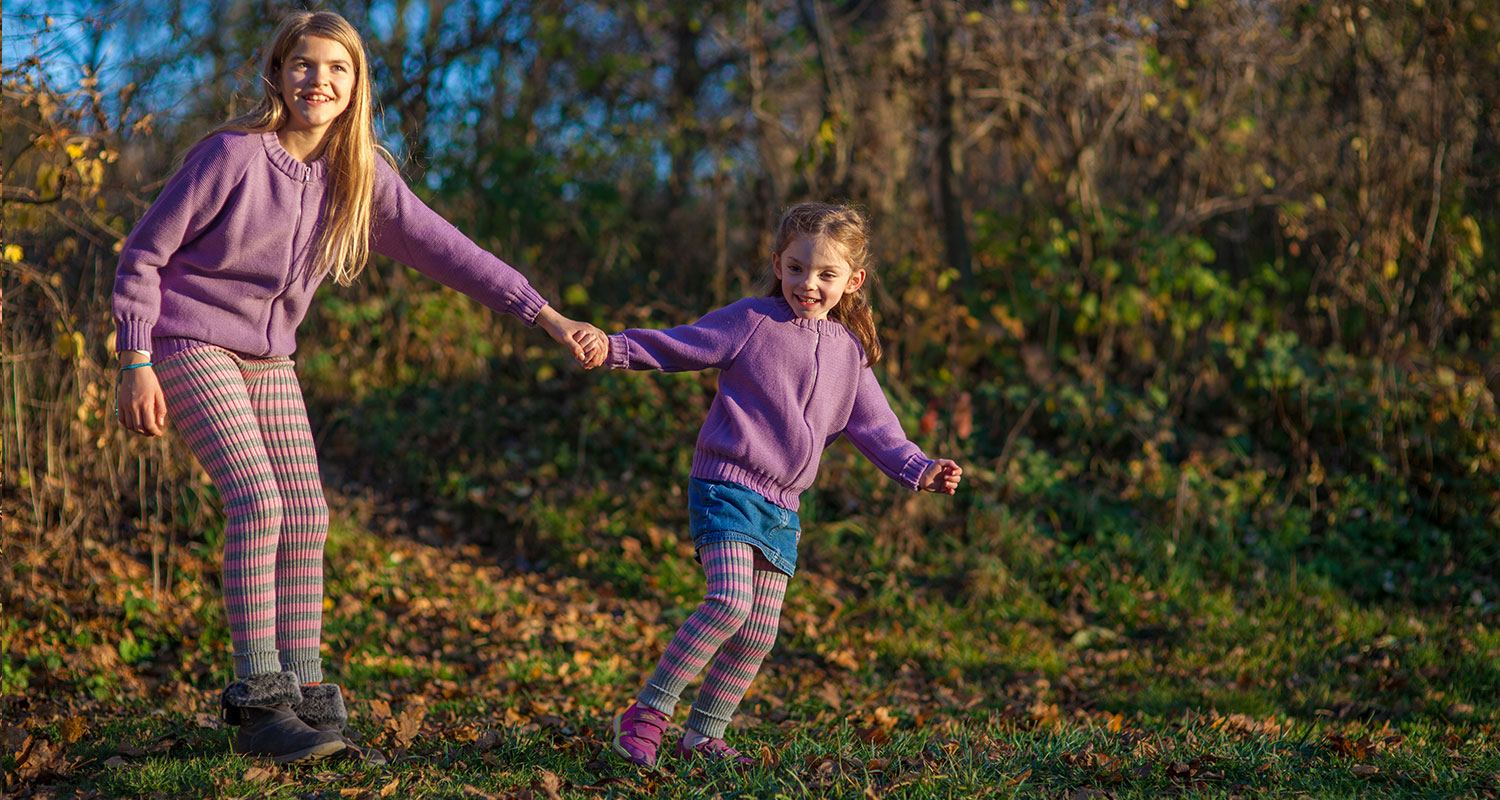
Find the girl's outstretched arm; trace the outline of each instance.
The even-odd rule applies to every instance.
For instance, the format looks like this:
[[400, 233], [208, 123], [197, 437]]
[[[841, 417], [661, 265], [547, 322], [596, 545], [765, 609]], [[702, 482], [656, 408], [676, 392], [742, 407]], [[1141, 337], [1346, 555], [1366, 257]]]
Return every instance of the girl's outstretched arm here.
[[609, 336], [608, 364], [611, 368], [640, 370], [651, 369], [669, 372], [728, 367], [765, 316], [750, 313], [751, 299], [746, 299], [708, 313], [694, 323], [666, 329], [629, 329]]
[[537, 324], [539, 315], [547, 302], [518, 271], [478, 245], [415, 196], [397, 171], [383, 159], [376, 158], [375, 219], [371, 229], [371, 250], [399, 261], [480, 302], [493, 310], [512, 314], [530, 326]]

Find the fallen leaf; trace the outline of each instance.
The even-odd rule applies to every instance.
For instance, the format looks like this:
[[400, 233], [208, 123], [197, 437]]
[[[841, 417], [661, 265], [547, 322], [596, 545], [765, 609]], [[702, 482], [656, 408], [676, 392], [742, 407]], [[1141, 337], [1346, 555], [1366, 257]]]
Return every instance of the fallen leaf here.
[[76, 742], [85, 735], [87, 731], [85, 720], [81, 717], [74, 716], [64, 720], [59, 726], [59, 735], [66, 741], [70, 743]]
[[119, 756], [113, 756], [103, 762], [106, 767], [116, 768], [128, 765], [128, 762]]
[[203, 712], [196, 715], [196, 727], [217, 730], [221, 728], [223, 723], [218, 714]]
[[1018, 785], [1026, 781], [1032, 773], [1032, 769], [1028, 768], [1007, 782], [1009, 785], [1014, 786]]
[[397, 748], [404, 749], [408, 747], [420, 731], [421, 724], [426, 715], [425, 703], [418, 699], [407, 704], [397, 716], [386, 720], [385, 727], [389, 733], [393, 742]]
[[258, 766], [251, 766], [242, 776], [242, 780], [249, 782], [262, 782], [270, 779], [275, 776], [274, 770]]
[[1356, 776], [1363, 777], [1369, 777], [1377, 774], [1381, 771], [1378, 766], [1362, 764], [1356, 764], [1350, 769]]
[[532, 717], [531, 721], [544, 729], [554, 730], [567, 735], [571, 735], [573, 731], [564, 718], [550, 714], [539, 714]]
[[537, 782], [541, 790], [549, 800], [561, 800], [560, 790], [561, 786], [561, 779], [554, 773], [548, 770], [542, 769]]
[[400, 783], [400, 778], [396, 777], [379, 790], [379, 797], [384, 798], [390, 797], [396, 790]]

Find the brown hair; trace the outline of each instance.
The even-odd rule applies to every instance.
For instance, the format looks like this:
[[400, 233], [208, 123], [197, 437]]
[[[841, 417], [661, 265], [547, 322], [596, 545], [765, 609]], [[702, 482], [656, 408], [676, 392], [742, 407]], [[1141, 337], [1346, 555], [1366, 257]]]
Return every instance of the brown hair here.
[[[829, 313], [829, 317], [841, 323], [853, 334], [864, 350], [866, 366], [873, 366], [883, 355], [875, 328], [872, 311], [865, 290], [874, 276], [870, 265], [869, 238], [866, 219], [861, 212], [851, 206], [812, 202], [794, 205], [783, 214], [777, 227], [773, 247], [773, 253], [781, 253], [797, 239], [822, 237], [841, 247], [852, 271], [866, 270], [866, 281], [857, 292], [846, 293]], [[766, 296], [782, 297], [780, 283], [772, 271]]]
[[320, 275], [331, 274], [339, 285], [350, 285], [368, 261], [377, 155], [395, 166], [394, 158], [377, 143], [367, 56], [359, 32], [338, 13], [300, 11], [287, 15], [274, 33], [260, 72], [262, 96], [254, 108], [214, 129], [208, 136], [223, 131], [258, 133], [278, 131], [287, 124], [290, 115], [280, 92], [283, 61], [304, 36], [327, 38], [342, 45], [349, 52], [355, 79], [354, 91], [348, 106], [329, 129], [322, 144], [329, 184], [313, 269]]

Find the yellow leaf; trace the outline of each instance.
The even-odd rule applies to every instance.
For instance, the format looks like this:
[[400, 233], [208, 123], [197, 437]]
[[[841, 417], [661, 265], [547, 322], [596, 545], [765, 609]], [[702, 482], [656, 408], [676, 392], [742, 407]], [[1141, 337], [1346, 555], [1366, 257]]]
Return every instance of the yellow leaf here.
[[59, 733], [64, 740], [70, 743], [77, 742], [87, 731], [85, 720], [81, 717], [72, 717], [63, 721], [59, 726]]
[[62, 332], [56, 342], [56, 348], [59, 355], [64, 361], [71, 361], [81, 356], [85, 351], [85, 339], [80, 331]]
[[4, 246], [3, 256], [4, 260], [11, 263], [19, 263], [24, 257], [24, 252], [20, 246], [13, 244], [8, 244]]
[[83, 149], [82, 146], [76, 143], [71, 143], [66, 146], [66, 151], [69, 157], [76, 159], [81, 157], [83, 153]]
[[394, 779], [380, 789], [379, 796], [382, 798], [390, 797], [396, 790], [400, 782], [400, 777]]

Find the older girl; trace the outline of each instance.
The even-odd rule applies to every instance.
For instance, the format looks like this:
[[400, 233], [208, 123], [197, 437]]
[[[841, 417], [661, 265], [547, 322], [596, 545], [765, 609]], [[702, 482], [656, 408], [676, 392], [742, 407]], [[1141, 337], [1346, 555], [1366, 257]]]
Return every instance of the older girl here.
[[338, 14], [298, 12], [286, 17], [273, 36], [260, 74], [263, 97], [253, 110], [222, 125], [199, 142], [127, 239], [120, 257], [113, 300], [121, 365], [117, 412], [124, 427], [149, 437], [161, 434], [169, 414], [224, 499], [226, 516], [223, 586], [233, 649], [234, 680], [221, 695], [224, 718], [237, 728], [233, 750], [286, 763], [362, 752], [341, 732], [347, 717], [338, 685], [322, 683], [320, 647], [323, 600], [322, 559], [329, 521], [310, 428], [292, 360], [296, 332], [320, 283], [329, 276], [343, 286], [356, 279], [371, 251], [399, 260], [489, 306], [544, 329], [584, 363], [600, 357], [573, 338], [598, 346], [590, 327], [561, 317], [515, 270], [479, 247], [421, 202], [404, 183], [375, 139], [368, 60], [359, 33]]

